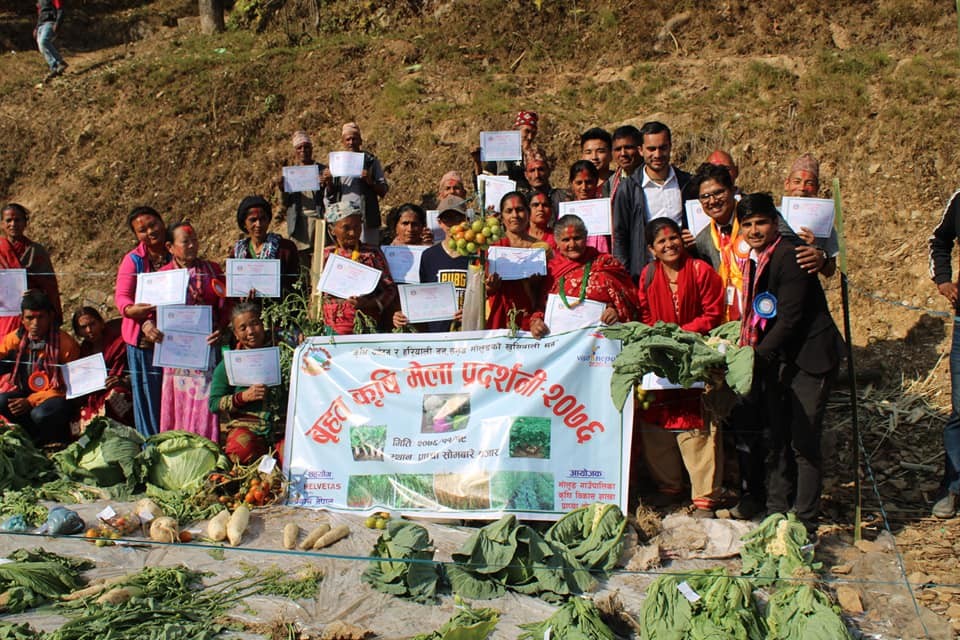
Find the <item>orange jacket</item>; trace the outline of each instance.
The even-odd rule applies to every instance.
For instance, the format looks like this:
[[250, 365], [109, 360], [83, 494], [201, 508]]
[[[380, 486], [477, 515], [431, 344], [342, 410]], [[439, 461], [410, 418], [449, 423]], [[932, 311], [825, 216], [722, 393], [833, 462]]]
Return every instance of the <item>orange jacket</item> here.
[[[76, 360], [79, 356], [79, 344], [67, 333], [60, 331], [60, 356], [58, 364], [62, 364]], [[14, 359], [21, 340], [16, 331], [7, 334], [0, 343], [0, 357], [7, 359]], [[65, 391], [59, 391], [52, 389], [46, 389], [27, 395], [28, 402], [34, 407], [51, 398], [65, 396]]]

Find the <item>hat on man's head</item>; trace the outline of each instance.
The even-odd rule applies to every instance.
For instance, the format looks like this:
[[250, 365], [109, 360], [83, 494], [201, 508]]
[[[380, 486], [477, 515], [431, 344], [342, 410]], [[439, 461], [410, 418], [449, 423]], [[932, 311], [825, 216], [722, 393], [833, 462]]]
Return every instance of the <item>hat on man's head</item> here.
[[358, 124], [354, 122], [349, 122], [342, 125], [341, 136], [345, 136], [349, 133], [356, 133], [357, 135], [361, 135], [360, 129]]
[[451, 214], [455, 214], [467, 219], [468, 215], [467, 208], [465, 199], [455, 195], [451, 195], [442, 199], [438, 204], [438, 219], [449, 218]]
[[809, 153], [805, 153], [796, 159], [792, 165], [789, 172], [791, 174], [798, 171], [806, 172], [811, 174], [819, 180], [819, 176], [820, 164], [816, 157]]
[[246, 231], [245, 222], [249, 210], [255, 208], [259, 208], [263, 209], [267, 216], [268, 220], [272, 217], [272, 211], [270, 203], [264, 198], [258, 195], [244, 197], [237, 209], [237, 222], [241, 231]]
[[341, 220], [353, 215], [362, 215], [362, 211], [358, 203], [353, 200], [344, 200], [327, 205], [324, 217], [329, 224], [335, 224]]
[[537, 112], [529, 111], [519, 111], [515, 119], [514, 127], [517, 128], [521, 126], [528, 126], [537, 129], [538, 125], [539, 117]]
[[302, 145], [305, 144], [312, 146], [312, 142], [309, 136], [306, 132], [302, 130], [298, 130], [293, 133], [292, 138], [292, 143], [294, 148], [297, 148]]

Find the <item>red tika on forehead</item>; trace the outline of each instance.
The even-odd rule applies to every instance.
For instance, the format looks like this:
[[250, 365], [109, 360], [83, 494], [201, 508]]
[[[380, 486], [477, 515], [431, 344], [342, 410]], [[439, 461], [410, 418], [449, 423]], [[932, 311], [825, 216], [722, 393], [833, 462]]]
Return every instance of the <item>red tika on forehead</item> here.
[[184, 224], [179, 227], [181, 229], [185, 232], [189, 234], [195, 234], [195, 230], [192, 226], [188, 224]]

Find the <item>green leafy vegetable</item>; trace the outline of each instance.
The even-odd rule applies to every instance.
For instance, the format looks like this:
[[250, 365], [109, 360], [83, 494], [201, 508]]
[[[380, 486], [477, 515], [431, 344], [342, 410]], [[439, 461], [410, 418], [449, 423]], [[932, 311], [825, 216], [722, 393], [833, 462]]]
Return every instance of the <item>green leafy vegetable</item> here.
[[206, 438], [193, 433], [181, 431], [167, 431], [150, 437], [142, 454], [143, 462], [147, 469], [147, 480], [151, 484], [169, 491], [175, 491], [200, 487], [209, 473], [215, 470], [228, 468], [229, 463], [217, 444]]
[[490, 608], [473, 608], [458, 596], [455, 596], [455, 603], [459, 611], [437, 630], [431, 633], [417, 635], [411, 640], [485, 640], [493, 632], [499, 619], [499, 612]]
[[611, 396], [615, 405], [621, 409], [632, 390], [644, 375], [650, 372], [688, 388], [697, 382], [715, 382], [715, 371], [723, 371], [726, 384], [738, 394], [746, 396], [752, 386], [753, 366], [753, 348], [737, 346], [739, 322], [728, 323], [716, 328], [705, 337], [697, 333], [682, 330], [678, 325], [658, 322], [652, 327], [636, 321], [605, 328], [602, 333], [608, 338], [621, 340], [624, 348], [614, 361], [611, 382]]
[[814, 563], [814, 554], [813, 547], [808, 545], [809, 540], [806, 529], [793, 513], [784, 514], [774, 513], [769, 516], [754, 530], [742, 537], [744, 544], [741, 550], [743, 575], [754, 576], [756, 584], [767, 584], [779, 578], [799, 577], [798, 573], [811, 573], [821, 567], [820, 563]]
[[525, 630], [517, 640], [541, 640], [548, 637], [566, 640], [616, 640], [616, 635], [602, 620], [599, 611], [592, 601], [581, 597], [574, 597], [567, 601], [551, 616], [542, 622], [518, 625]]
[[752, 593], [753, 588], [749, 580], [727, 575], [723, 567], [713, 569], [694, 571], [681, 575], [662, 575], [649, 586], [641, 611], [642, 636], [644, 640], [712, 640], [719, 639], [744, 640], [765, 640], [766, 631], [763, 619], [759, 616]]
[[553, 524], [544, 536], [547, 541], [567, 548], [579, 562], [588, 569], [605, 572], [611, 570], [619, 559], [623, 549], [623, 538], [627, 521], [617, 505], [610, 504], [595, 503], [570, 512]]
[[17, 489], [56, 478], [56, 474], [51, 463], [34, 444], [27, 434], [18, 426], [0, 426], [0, 490]]
[[53, 458], [63, 476], [101, 487], [112, 487], [116, 496], [128, 497], [143, 478], [140, 453], [145, 440], [136, 430], [103, 417], [93, 420], [78, 440], [59, 453], [54, 454]]
[[770, 599], [767, 604], [766, 619], [770, 640], [849, 640], [851, 636], [840, 616], [838, 608], [832, 604], [828, 596], [810, 584], [796, 584], [780, 588]]
[[80, 571], [91, 566], [87, 562], [64, 557], [39, 549], [34, 551], [18, 550], [9, 556], [10, 562], [0, 564], [0, 611], [8, 613], [18, 613], [44, 604], [80, 587], [83, 583], [79, 576]]
[[401, 520], [391, 520], [386, 529], [380, 536], [371, 555], [382, 560], [370, 563], [361, 578], [379, 591], [427, 604], [435, 603], [437, 588], [442, 576], [440, 568], [433, 564], [434, 549], [427, 530], [419, 524]]
[[548, 601], [558, 602], [571, 595], [591, 589], [596, 584], [589, 572], [566, 547], [550, 544], [530, 526], [518, 524], [514, 515], [507, 515], [475, 532], [464, 544], [460, 551], [451, 555], [456, 564], [447, 567], [447, 574], [454, 591], [463, 597], [489, 599], [501, 596], [508, 590], [529, 595], [536, 595]]

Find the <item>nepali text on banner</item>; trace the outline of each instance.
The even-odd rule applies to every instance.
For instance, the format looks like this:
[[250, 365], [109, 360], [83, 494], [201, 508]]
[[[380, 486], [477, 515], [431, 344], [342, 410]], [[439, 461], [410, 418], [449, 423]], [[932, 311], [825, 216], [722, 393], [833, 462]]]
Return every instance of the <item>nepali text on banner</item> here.
[[620, 341], [605, 339], [597, 330], [585, 329], [536, 340], [527, 335], [512, 338], [507, 331], [319, 337], [311, 338], [295, 351], [286, 434], [286, 471], [290, 480], [289, 504], [357, 512], [385, 509], [432, 517], [493, 518], [507, 512], [534, 519], [554, 519], [573, 509], [595, 502], [615, 503], [625, 512], [633, 409], [619, 413], [610, 399], [611, 364], [621, 349]]

